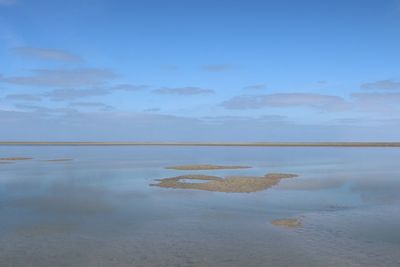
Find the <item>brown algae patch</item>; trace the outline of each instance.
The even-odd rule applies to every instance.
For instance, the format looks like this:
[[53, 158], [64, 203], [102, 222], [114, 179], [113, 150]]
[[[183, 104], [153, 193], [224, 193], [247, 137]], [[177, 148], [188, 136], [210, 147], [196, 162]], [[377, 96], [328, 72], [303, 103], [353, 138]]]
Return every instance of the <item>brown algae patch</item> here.
[[186, 165], [174, 166], [166, 167], [166, 169], [183, 170], [214, 170], [233, 169], [241, 169], [252, 168], [249, 166], [233, 166], [219, 165], [203, 164], [201, 165]]
[[[156, 180], [158, 184], [151, 184], [151, 186], [157, 186], [165, 188], [191, 189], [220, 192], [243, 193], [247, 193], [261, 191], [265, 190], [279, 183], [281, 179], [292, 178], [296, 177], [298, 175], [292, 174], [271, 173], [260, 177], [256, 176], [229, 176], [225, 178], [216, 176], [200, 175], [197, 174], [193, 175], [185, 175], [161, 179]], [[191, 180], [195, 182], [188, 182]], [[198, 182], [203, 181], [205, 182]]]
[[5, 158], [0, 158], [1, 161], [13, 161], [26, 160], [30, 160], [33, 158], [25, 157], [3, 157]]
[[303, 221], [302, 218], [289, 218], [287, 219], [280, 219], [272, 221], [271, 223], [276, 226], [290, 228], [295, 228], [300, 227], [303, 225]]

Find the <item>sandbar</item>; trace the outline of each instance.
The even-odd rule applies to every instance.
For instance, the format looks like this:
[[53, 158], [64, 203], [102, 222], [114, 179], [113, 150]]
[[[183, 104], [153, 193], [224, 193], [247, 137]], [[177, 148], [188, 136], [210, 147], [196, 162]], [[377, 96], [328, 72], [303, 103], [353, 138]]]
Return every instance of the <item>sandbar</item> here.
[[[294, 174], [271, 173], [263, 176], [229, 176], [225, 178], [214, 176], [196, 174], [179, 176], [155, 180], [159, 182], [151, 185], [165, 188], [188, 189], [192, 189], [210, 191], [219, 192], [242, 193], [248, 193], [266, 190], [267, 189], [279, 183], [281, 179], [298, 177]], [[186, 180], [204, 180], [207, 182], [189, 182]]]
[[61, 158], [59, 159], [54, 159], [46, 160], [44, 161], [51, 162], [61, 162], [72, 161], [72, 159], [66, 158]]
[[0, 158], [0, 160], [8, 161], [12, 161], [25, 160], [30, 160], [33, 158], [25, 157], [6, 157], [4, 158]]
[[303, 224], [302, 218], [290, 218], [286, 219], [280, 219], [272, 221], [271, 223], [276, 226], [283, 227], [292, 228], [301, 227]]
[[400, 142], [234, 142], [236, 143], [228, 142], [83, 142], [69, 141], [65, 142], [47, 141], [43, 142], [25, 141], [0, 141], [0, 146], [27, 146], [25, 145], [34, 146], [233, 146], [268, 147], [400, 147]]
[[172, 166], [166, 167], [166, 169], [183, 170], [214, 170], [233, 169], [242, 169], [251, 168], [250, 166], [246, 166], [224, 165], [218, 165], [206, 164], [202, 164], [200, 165], [186, 165]]

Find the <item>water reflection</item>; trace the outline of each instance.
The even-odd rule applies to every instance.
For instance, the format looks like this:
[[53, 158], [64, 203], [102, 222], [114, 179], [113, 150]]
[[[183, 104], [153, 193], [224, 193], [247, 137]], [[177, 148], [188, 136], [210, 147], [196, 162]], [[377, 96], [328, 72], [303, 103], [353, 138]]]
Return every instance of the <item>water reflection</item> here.
[[79, 186], [63, 183], [59, 183], [51, 186], [39, 194], [18, 198], [14, 200], [12, 204], [16, 207], [35, 210], [40, 212], [63, 213], [68, 213], [82, 215], [89, 215], [99, 213], [106, 213], [113, 212], [115, 208], [110, 203], [107, 199], [108, 191], [102, 188], [95, 188], [86, 186]]
[[[66, 164], [53, 164], [37, 160], [21, 161], [0, 166], [0, 266], [68, 266], [263, 266], [270, 264], [277, 266], [333, 266], [337, 265], [394, 266], [399, 262], [397, 252], [400, 248], [400, 214], [397, 207], [400, 199], [400, 172], [396, 160], [400, 154], [400, 150], [360, 149], [336, 149], [168, 148], [32, 148], [9, 148], [0, 155], [28, 155], [37, 159], [74, 158]], [[251, 169], [235, 170], [206, 170], [203, 175], [222, 177], [234, 175], [259, 177], [267, 173], [283, 172], [300, 174], [297, 178], [280, 180], [267, 190], [246, 194], [227, 194], [214, 191], [190, 190], [175, 190], [148, 186], [154, 179], [182, 175], [182, 170], [164, 170], [164, 166], [210, 162], [220, 165], [255, 166]], [[303, 218], [302, 227], [289, 230], [276, 227], [269, 222], [284, 218]]]
[[400, 175], [395, 177], [389, 176], [385, 178], [374, 176], [367, 176], [359, 179], [350, 186], [352, 192], [360, 194], [361, 198], [366, 202], [370, 203], [383, 204], [394, 204], [400, 202]]

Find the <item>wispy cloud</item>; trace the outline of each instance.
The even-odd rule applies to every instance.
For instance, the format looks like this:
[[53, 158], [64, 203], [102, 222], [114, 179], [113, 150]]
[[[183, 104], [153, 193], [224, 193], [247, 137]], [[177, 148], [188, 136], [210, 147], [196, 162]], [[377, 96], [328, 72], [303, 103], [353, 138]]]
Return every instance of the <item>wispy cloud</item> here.
[[197, 87], [180, 87], [176, 88], [162, 88], [154, 90], [152, 91], [157, 94], [174, 95], [180, 95], [184, 96], [193, 95], [198, 95], [211, 94], [215, 93], [214, 90], [201, 88]]
[[382, 80], [374, 82], [366, 83], [365, 83], [361, 85], [361, 89], [374, 90], [393, 90], [400, 89], [400, 82], [395, 81], [391, 80]]
[[180, 68], [176, 65], [168, 64], [164, 64], [160, 66], [161, 69], [170, 71], [174, 71], [179, 69]]
[[44, 106], [35, 105], [27, 104], [16, 104], [15, 107], [19, 109], [25, 110], [29, 110], [35, 113], [39, 114], [39, 116], [48, 115], [53, 115], [58, 114], [58, 115], [62, 114], [64, 115], [68, 113], [77, 113], [77, 110], [70, 108], [61, 107], [53, 108], [48, 107]]
[[0, 82], [24, 86], [31, 86], [54, 87], [71, 87], [94, 86], [103, 84], [111, 80], [116, 78], [117, 76], [114, 72], [108, 69], [88, 68], [84, 68], [82, 69], [60, 69], [56, 70], [52, 69], [36, 69], [32, 70], [33, 75], [29, 76], [24, 76], [0, 77]]
[[0, 0], [0, 5], [12, 5], [17, 4], [17, 0]]
[[395, 110], [400, 110], [400, 93], [353, 93], [351, 96], [355, 105], [360, 109], [366, 111], [390, 112], [397, 111]]
[[136, 91], [148, 88], [148, 86], [146, 85], [142, 85], [124, 84], [117, 84], [119, 85], [112, 86], [111, 89], [112, 90], [130, 91]]
[[8, 100], [25, 101], [41, 101], [41, 97], [39, 95], [29, 94], [11, 94], [4, 97]]
[[265, 84], [253, 84], [255, 85], [250, 85], [243, 88], [243, 89], [248, 90], [257, 90], [264, 89], [268, 86]]
[[16, 111], [0, 110], [0, 120], [3, 124], [0, 128], [0, 135], [3, 139], [16, 140], [95, 140], [125, 140], [152, 141], [156, 140], [165, 141], [209, 141], [222, 140], [227, 142], [232, 141], [250, 141], [255, 142], [268, 140], [273, 141], [337, 141], [355, 139], [364, 141], [373, 139], [379, 136], [380, 140], [396, 140], [400, 133], [399, 122], [392, 122], [388, 125], [371, 126], [342, 124], [306, 125], [299, 121], [293, 122], [281, 116], [269, 115], [262, 117], [236, 117], [232, 116], [199, 118], [174, 116], [170, 115], [141, 112], [142, 113], [115, 112], [99, 112], [95, 109], [84, 112], [78, 111], [72, 108], [49, 108], [37, 106], [20, 106], [24, 110]]
[[286, 123], [287, 119], [287, 117], [286, 116], [278, 115], [265, 115], [257, 117], [256, 118], [248, 116], [213, 116], [203, 117], [202, 119], [208, 123], [213, 123], [211, 124], [220, 123], [224, 123], [222, 124], [231, 123], [238, 123], [244, 125], [247, 121], [258, 122], [279, 123]]
[[49, 60], [67, 62], [74, 62], [79, 63], [84, 61], [81, 57], [71, 53], [63, 50], [53, 49], [42, 48], [30, 47], [15, 47], [17, 48], [13, 48], [13, 52], [17, 55], [24, 57], [37, 59], [42, 60]]
[[73, 107], [92, 108], [97, 108], [101, 110], [106, 111], [112, 110], [115, 108], [111, 106], [103, 103], [97, 102], [73, 102], [69, 104], [71, 105], [69, 106]]
[[162, 110], [159, 108], [147, 108], [149, 109], [144, 109], [143, 112], [158, 112]]
[[258, 109], [266, 107], [304, 107], [313, 108], [326, 111], [341, 111], [348, 108], [348, 103], [342, 98], [338, 96], [307, 93], [280, 93], [276, 94], [256, 95], [243, 95], [234, 97], [222, 103], [225, 108], [230, 109], [246, 110], [247, 109]]
[[233, 68], [233, 65], [229, 64], [209, 64], [211, 65], [206, 65], [202, 66], [202, 68], [204, 71], [213, 72], [221, 72], [229, 70]]
[[74, 100], [80, 98], [85, 98], [89, 97], [106, 95], [110, 94], [110, 91], [104, 88], [100, 88], [80, 89], [75, 89], [71, 88], [69, 89], [58, 89], [45, 93], [44, 96], [49, 97], [51, 100], [56, 101], [63, 101]]

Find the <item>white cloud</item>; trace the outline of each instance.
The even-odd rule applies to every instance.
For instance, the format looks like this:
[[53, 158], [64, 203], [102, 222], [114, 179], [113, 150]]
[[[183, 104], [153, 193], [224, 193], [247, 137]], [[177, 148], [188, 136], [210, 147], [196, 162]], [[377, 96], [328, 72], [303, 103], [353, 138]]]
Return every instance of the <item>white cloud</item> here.
[[41, 97], [39, 95], [27, 94], [11, 94], [4, 97], [8, 100], [21, 101], [41, 101]]
[[113, 90], [130, 91], [136, 91], [148, 88], [148, 86], [146, 85], [142, 85], [124, 84], [117, 84], [119, 85], [112, 86], [111, 89]]
[[168, 64], [164, 64], [160, 66], [161, 69], [169, 71], [174, 71], [179, 69], [180, 68], [176, 65]]
[[229, 70], [233, 68], [233, 65], [229, 64], [209, 64], [211, 65], [206, 65], [202, 66], [202, 68], [204, 71], [213, 72], [221, 72]]
[[78, 107], [85, 108], [95, 108], [99, 109], [103, 111], [107, 111], [112, 110], [115, 108], [111, 106], [103, 103], [97, 102], [73, 102], [69, 104], [71, 105], [69, 106], [74, 107], [80, 108]]
[[393, 90], [400, 89], [400, 82], [395, 81], [391, 80], [382, 80], [378, 81], [369, 83], [365, 83], [361, 85], [361, 89], [372, 90]]
[[20, 76], [4, 77], [0, 77], [0, 82], [18, 85], [27, 86], [54, 87], [71, 87], [94, 86], [103, 84], [117, 77], [115, 73], [110, 70], [106, 69], [90, 68], [83, 68], [81, 69], [60, 69], [56, 70], [50, 69], [38, 69], [32, 70], [33, 75], [29, 76]]
[[159, 108], [147, 108], [149, 109], [144, 109], [143, 112], [148, 112], [152, 113], [153, 112], [158, 112], [162, 110]]
[[58, 89], [45, 93], [44, 96], [48, 97], [52, 100], [55, 101], [61, 101], [72, 100], [80, 98], [85, 98], [89, 97], [107, 95], [111, 93], [110, 90], [103, 88], [78, 89], [69, 88], [67, 89]]
[[255, 85], [250, 85], [243, 88], [246, 90], [257, 90], [264, 89], [268, 86], [265, 84], [253, 84]]
[[400, 93], [353, 93], [351, 96], [355, 106], [359, 109], [366, 111], [388, 112], [392, 112], [400, 109]]
[[97, 141], [104, 140], [117, 141], [125, 140], [148, 141], [237, 141], [250, 141], [254, 142], [269, 141], [326, 141], [361, 140], [367, 141], [372, 139], [377, 140], [397, 140], [400, 133], [399, 124], [394, 124], [376, 127], [366, 127], [362, 125], [305, 125], [298, 122], [293, 123], [283, 117], [271, 115], [260, 117], [218, 117], [198, 118], [146, 113], [130, 113], [94, 111], [90, 112], [82, 112], [69, 108], [49, 108], [37, 106], [20, 106], [21, 111], [0, 111], [0, 120], [3, 124], [0, 128], [0, 135], [5, 140], [90, 140]]
[[33, 58], [43, 60], [49, 60], [67, 62], [77, 62], [75, 63], [83, 62], [82, 58], [69, 52], [61, 50], [55, 49], [38, 48], [32, 47], [17, 47], [13, 49], [14, 53], [20, 56], [31, 58]]
[[349, 104], [342, 98], [338, 96], [307, 93], [279, 93], [275, 94], [255, 95], [243, 95], [234, 97], [222, 103], [225, 108], [230, 109], [246, 110], [247, 109], [258, 109], [268, 107], [304, 107], [313, 108], [326, 111], [342, 111], [349, 108]]
[[13, 5], [17, 3], [17, 0], [0, 0], [0, 5]]
[[154, 90], [152, 91], [157, 94], [174, 95], [180, 95], [184, 96], [191, 95], [198, 95], [211, 94], [215, 93], [214, 90], [201, 88], [197, 87], [180, 87], [176, 88], [162, 88]]

